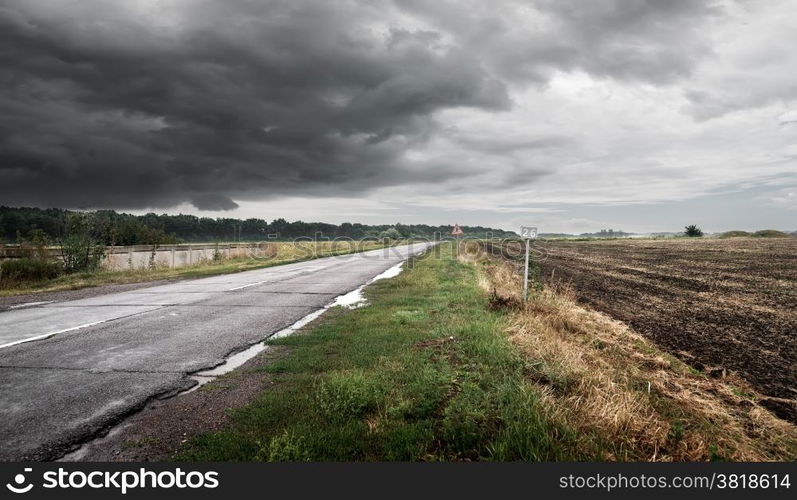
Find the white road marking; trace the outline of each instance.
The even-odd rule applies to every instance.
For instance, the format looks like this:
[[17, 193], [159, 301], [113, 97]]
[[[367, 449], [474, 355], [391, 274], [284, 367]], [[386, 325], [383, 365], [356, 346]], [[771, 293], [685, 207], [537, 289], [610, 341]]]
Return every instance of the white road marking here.
[[9, 307], [9, 309], [19, 309], [29, 307], [31, 307], [52, 303], [55, 301], [39, 301], [37, 302], [32, 302], [15, 305]]
[[[309, 266], [297, 270], [280, 273], [273, 273], [280, 277], [284, 276], [287, 278], [305, 275], [320, 270], [325, 269], [330, 266]], [[228, 289], [228, 291], [234, 291], [268, 283], [274, 283], [278, 280], [270, 279], [247, 284]]]
[[94, 322], [88, 323], [74, 327], [69, 328], [33, 337], [27, 338], [9, 343], [0, 345], [0, 349], [24, 343], [39, 340], [45, 339], [55, 335], [72, 331], [97, 325], [105, 322], [109, 320], [101, 320]]
[[234, 291], [243, 289], [254, 286], [260, 285], [268, 282], [268, 280], [264, 280], [264, 281], [257, 282], [244, 285], [228, 289], [228, 291]]

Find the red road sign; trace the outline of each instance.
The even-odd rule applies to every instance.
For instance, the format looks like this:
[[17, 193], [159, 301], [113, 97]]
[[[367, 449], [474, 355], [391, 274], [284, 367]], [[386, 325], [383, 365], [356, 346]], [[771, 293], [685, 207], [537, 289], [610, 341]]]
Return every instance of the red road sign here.
[[459, 236], [463, 234], [465, 234], [464, 233], [457, 223], [455, 224], [451, 233], [452, 236]]

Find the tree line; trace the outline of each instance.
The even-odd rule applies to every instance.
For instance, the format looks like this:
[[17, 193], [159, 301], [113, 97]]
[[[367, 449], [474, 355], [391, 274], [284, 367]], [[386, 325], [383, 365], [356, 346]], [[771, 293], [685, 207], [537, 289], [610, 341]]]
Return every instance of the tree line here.
[[[350, 238], [354, 239], [371, 238], [434, 238], [436, 232], [446, 236], [452, 230], [448, 225], [437, 226], [418, 224], [371, 225], [346, 222], [339, 225], [318, 222], [288, 221], [282, 218], [275, 219], [270, 222], [264, 219], [254, 218], [245, 219], [200, 217], [185, 214], [175, 215], [149, 213], [144, 215], [136, 215], [107, 210], [100, 210], [92, 212], [79, 212], [62, 209], [18, 208], [1, 206], [0, 211], [0, 243], [23, 243], [35, 238], [45, 237], [54, 242], [61, 241], [68, 232], [68, 227], [78, 214], [82, 224], [89, 224], [94, 238], [104, 245], [147, 245], [189, 242], [289, 240], [299, 238]], [[500, 238], [517, 236], [511, 232], [479, 226], [461, 226], [466, 236], [483, 238], [492, 236]]]

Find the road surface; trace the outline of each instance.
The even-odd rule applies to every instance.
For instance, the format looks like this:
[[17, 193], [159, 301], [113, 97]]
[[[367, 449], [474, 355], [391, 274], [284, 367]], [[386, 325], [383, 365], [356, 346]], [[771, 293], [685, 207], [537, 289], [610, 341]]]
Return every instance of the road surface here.
[[221, 364], [227, 356], [262, 340], [331, 302], [335, 297], [357, 288], [382, 272], [428, 247], [424, 244], [417, 244], [187, 281], [76, 300], [33, 305], [0, 313], [0, 392], [0, 460], [45, 460], [58, 458], [77, 444], [95, 435], [146, 404], [149, 399], [182, 391], [196, 383], [188, 374]]

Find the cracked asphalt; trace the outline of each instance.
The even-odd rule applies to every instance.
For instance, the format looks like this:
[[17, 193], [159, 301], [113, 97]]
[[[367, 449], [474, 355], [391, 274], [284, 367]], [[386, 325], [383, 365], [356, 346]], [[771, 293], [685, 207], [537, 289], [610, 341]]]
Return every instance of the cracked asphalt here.
[[396, 264], [426, 249], [428, 244], [415, 244], [213, 277], [166, 284], [78, 299], [30, 305], [0, 312], [0, 461], [54, 460], [144, 406], [152, 398], [173, 395], [196, 384], [188, 374], [220, 365], [226, 357], [266, 338], [359, 286]]

